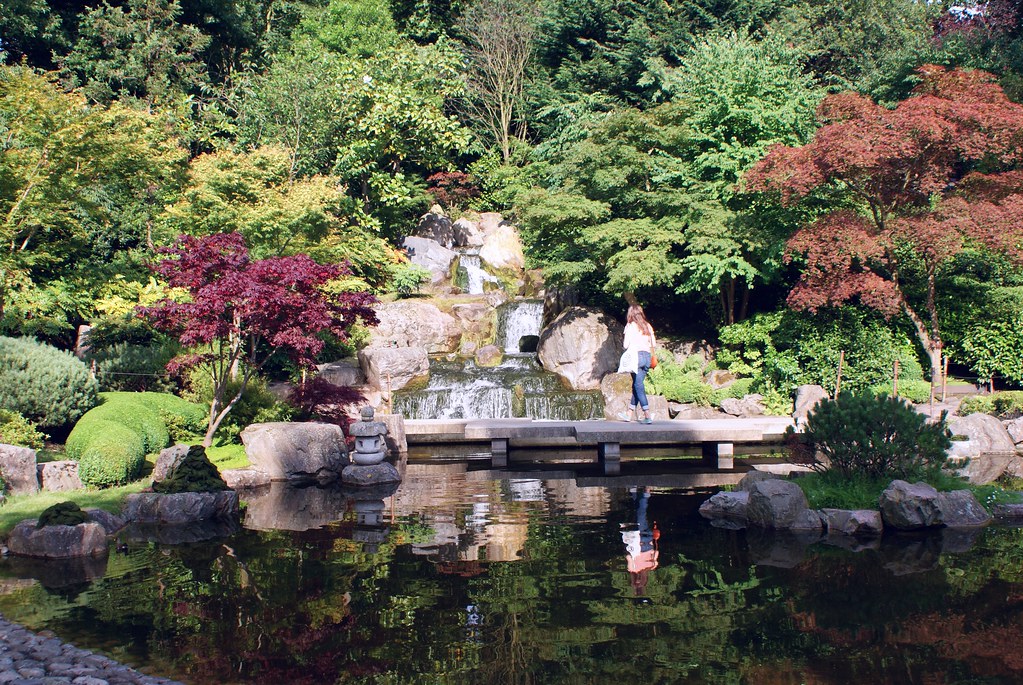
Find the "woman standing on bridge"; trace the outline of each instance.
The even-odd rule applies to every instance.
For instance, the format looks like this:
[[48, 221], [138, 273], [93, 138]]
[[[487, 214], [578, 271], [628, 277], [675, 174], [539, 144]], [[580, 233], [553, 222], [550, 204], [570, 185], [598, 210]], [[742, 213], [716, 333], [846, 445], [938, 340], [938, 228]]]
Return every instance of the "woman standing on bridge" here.
[[[624, 343], [625, 351], [621, 358], [618, 372], [628, 372], [632, 374], [632, 395], [628, 414], [620, 414], [619, 419], [630, 422], [633, 417], [645, 424], [651, 424], [648, 401], [645, 391], [644, 382], [647, 373], [652, 366], [653, 353], [656, 343], [654, 331], [646, 317], [641, 306], [637, 303], [630, 303], [627, 314], [627, 322], [624, 333]], [[637, 407], [642, 409], [643, 418], [639, 419]]]

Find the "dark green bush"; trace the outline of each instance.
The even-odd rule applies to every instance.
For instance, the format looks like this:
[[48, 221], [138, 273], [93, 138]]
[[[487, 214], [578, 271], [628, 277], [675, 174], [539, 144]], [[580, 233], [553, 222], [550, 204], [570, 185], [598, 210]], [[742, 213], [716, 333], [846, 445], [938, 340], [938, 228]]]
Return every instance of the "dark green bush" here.
[[918, 477], [929, 469], [939, 468], [944, 462], [951, 443], [945, 415], [936, 423], [931, 423], [904, 400], [867, 393], [842, 392], [835, 400], [822, 400], [807, 420], [803, 437], [811, 452], [821, 452], [826, 460], [819, 467], [832, 469], [846, 476], [905, 478]]
[[162, 449], [170, 442], [170, 434], [164, 416], [173, 416], [184, 425], [201, 425], [205, 417], [204, 409], [175, 396], [158, 393], [102, 393], [103, 404], [91, 410], [77, 423], [66, 441], [65, 450], [67, 457], [79, 461], [79, 471], [82, 481], [87, 484], [103, 487], [129, 482], [139, 476], [147, 454]]
[[177, 467], [171, 471], [165, 479], [153, 485], [153, 491], [161, 493], [204, 492], [217, 492], [229, 489], [226, 483], [221, 477], [218, 469], [209, 460], [205, 452], [205, 448], [199, 445], [193, 445], [189, 449], [185, 457]]
[[166, 369], [167, 364], [177, 354], [178, 346], [172, 342], [156, 343], [149, 345], [136, 345], [122, 342], [111, 345], [88, 355], [87, 360], [96, 362], [96, 374], [102, 391], [159, 392], [172, 392], [178, 390], [178, 384], [171, 378]]
[[34, 425], [18, 413], [4, 409], [0, 409], [0, 443], [26, 447], [39, 450], [44, 446], [45, 434], [38, 431]]
[[89, 519], [88, 515], [83, 511], [77, 503], [70, 501], [64, 501], [53, 505], [44, 510], [41, 513], [37, 521], [37, 529], [47, 526], [62, 525], [72, 526], [87, 522]]
[[16, 412], [40, 426], [59, 427], [72, 424], [98, 402], [98, 385], [83, 362], [69, 353], [30, 339], [0, 337], [0, 408]]

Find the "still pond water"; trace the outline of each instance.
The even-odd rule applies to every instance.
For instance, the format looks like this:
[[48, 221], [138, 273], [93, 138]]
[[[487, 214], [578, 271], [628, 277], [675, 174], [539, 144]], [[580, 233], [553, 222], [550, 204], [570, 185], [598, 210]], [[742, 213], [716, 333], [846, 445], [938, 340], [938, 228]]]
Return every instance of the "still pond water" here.
[[274, 488], [250, 499], [242, 528], [212, 541], [170, 545], [125, 535], [106, 560], [60, 567], [0, 561], [0, 614], [36, 630], [49, 629], [80, 647], [101, 651], [144, 671], [198, 684], [217, 683], [573, 683], [1023, 683], [1023, 535], [1018, 528], [991, 528], [973, 536], [942, 534], [894, 539], [852, 550], [781, 535], [712, 528], [696, 514], [706, 495], [671, 486], [671, 478], [586, 479], [559, 472], [510, 474], [453, 463], [408, 464], [401, 488], [378, 499], [336, 490]]

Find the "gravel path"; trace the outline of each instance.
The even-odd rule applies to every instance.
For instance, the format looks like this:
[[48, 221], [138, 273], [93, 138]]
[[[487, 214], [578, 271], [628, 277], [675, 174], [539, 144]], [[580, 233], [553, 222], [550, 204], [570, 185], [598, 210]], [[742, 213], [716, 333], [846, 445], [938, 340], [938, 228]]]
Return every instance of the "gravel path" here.
[[109, 658], [84, 650], [76, 648], [47, 633], [37, 634], [19, 625], [7, 621], [0, 617], [0, 685], [182, 685], [176, 681], [144, 675]]

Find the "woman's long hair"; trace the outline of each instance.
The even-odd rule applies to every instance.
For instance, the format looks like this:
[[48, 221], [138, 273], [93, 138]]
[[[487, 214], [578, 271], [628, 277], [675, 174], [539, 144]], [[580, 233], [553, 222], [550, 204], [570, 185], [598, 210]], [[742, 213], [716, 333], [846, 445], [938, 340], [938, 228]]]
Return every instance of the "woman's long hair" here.
[[652, 326], [647, 319], [643, 310], [639, 304], [630, 304], [627, 313], [627, 323], [635, 323], [643, 333], [650, 336], [654, 335]]

